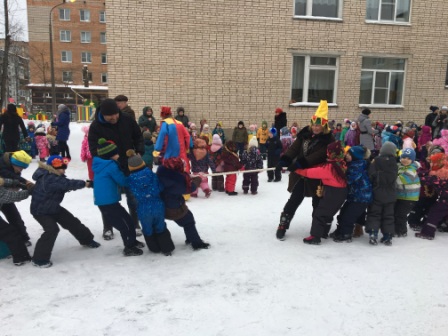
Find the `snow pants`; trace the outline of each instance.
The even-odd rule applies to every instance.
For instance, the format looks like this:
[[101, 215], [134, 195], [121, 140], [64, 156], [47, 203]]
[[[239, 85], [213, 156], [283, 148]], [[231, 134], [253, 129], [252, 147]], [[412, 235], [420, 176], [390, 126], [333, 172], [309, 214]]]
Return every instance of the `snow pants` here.
[[131, 247], [135, 246], [136, 238], [136, 234], [134, 224], [132, 219], [128, 212], [118, 202], [113, 204], [108, 205], [104, 205], [98, 206], [103, 216], [103, 222], [109, 223], [115, 228], [119, 231], [125, 247]]
[[0, 240], [6, 244], [10, 251], [13, 258], [13, 262], [20, 262], [25, 261], [31, 259], [28, 251], [22, 236], [17, 228], [11, 225], [4, 220], [0, 216]]
[[225, 185], [225, 191], [228, 192], [234, 192], [235, 190], [236, 182], [237, 178], [236, 174], [228, 174], [227, 176], [226, 174]]
[[338, 216], [337, 219], [338, 222], [337, 233], [341, 235], [352, 235], [354, 228], [355, 223], [359, 224], [358, 221], [359, 217], [363, 215], [368, 207], [368, 203], [350, 202], [346, 201], [342, 207]]
[[217, 190], [222, 192], [225, 191], [224, 186], [224, 176], [220, 175], [222, 176], [212, 176], [212, 190]]
[[437, 200], [437, 196], [429, 198], [427, 197], [422, 197], [415, 203], [413, 208], [410, 212], [408, 218], [408, 222], [411, 227], [419, 226], [423, 224], [426, 220], [429, 210], [430, 209], [432, 205], [434, 205]]
[[[129, 211], [128, 215], [130, 214], [134, 228], [136, 229], [140, 228], [139, 220], [137, 212], [137, 208], [138, 204], [136, 199], [129, 188], [123, 188], [122, 190], [126, 195], [127, 204]], [[103, 232], [110, 231], [112, 231], [113, 224], [105, 219], [103, 215]]]
[[[295, 184], [290, 196], [283, 209], [283, 213], [288, 215], [291, 220], [294, 216], [297, 209], [301, 204], [305, 196], [305, 180], [300, 178], [296, 184]], [[313, 213], [318, 205], [321, 199], [317, 195], [312, 197]]]
[[381, 229], [382, 234], [394, 235], [394, 210], [395, 202], [384, 203], [374, 200], [374, 202], [368, 207], [366, 223], [366, 232], [370, 232], [372, 231], [376, 233]]
[[254, 173], [244, 173], [243, 176], [243, 181], [242, 188], [244, 191], [248, 191], [250, 186], [250, 191], [253, 192], [257, 192], [258, 187], [259, 183], [258, 178], [258, 173], [256, 172]]
[[205, 176], [195, 175], [193, 173], [192, 177], [195, 176], [200, 176], [201, 178], [201, 182], [199, 186], [195, 191], [190, 194], [193, 195], [197, 195], [198, 193], [199, 188], [205, 193], [207, 193], [207, 191], [210, 191], [210, 187], [208, 181], [208, 177]]
[[422, 228], [421, 233], [422, 233], [428, 236], [434, 237], [437, 227], [441, 224], [442, 220], [448, 217], [448, 199], [440, 199], [429, 209], [428, 217], [425, 223]]
[[177, 224], [184, 229], [184, 232], [187, 240], [192, 244], [201, 243], [202, 241], [196, 228], [194, 216], [190, 210], [188, 210], [188, 212], [181, 218], [177, 220], [175, 220], [176, 224]]
[[7, 203], [9, 204], [4, 204], [2, 205], [1, 210], [5, 216], [6, 220], [8, 223], [16, 228], [20, 234], [23, 240], [24, 241], [28, 241], [30, 240], [24, 221], [23, 221], [19, 212], [15, 204], [13, 203]]
[[414, 206], [415, 202], [417, 201], [401, 200], [397, 200], [395, 204], [394, 210], [395, 224], [395, 234], [400, 235], [398, 234], [403, 234], [407, 233], [407, 219], [410, 212]]

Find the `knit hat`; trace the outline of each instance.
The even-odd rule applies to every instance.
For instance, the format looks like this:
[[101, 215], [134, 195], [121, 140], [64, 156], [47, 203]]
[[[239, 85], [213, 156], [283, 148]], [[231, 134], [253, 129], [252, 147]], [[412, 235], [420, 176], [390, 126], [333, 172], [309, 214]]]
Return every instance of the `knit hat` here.
[[276, 128], [272, 127], [271, 129], [270, 127], [269, 133], [273, 134], [274, 138], [277, 134], [277, 132]]
[[280, 130], [280, 134], [283, 135], [289, 135], [290, 133], [289, 129], [287, 128], [289, 127], [284, 126], [286, 127], [281, 128]]
[[56, 169], [67, 169], [69, 159], [61, 157], [62, 156], [56, 155], [51, 155], [47, 160], [46, 164]]
[[218, 134], [214, 134], [212, 140], [212, 145], [222, 145], [222, 141], [219, 135]]
[[190, 123], [189, 126], [190, 129], [195, 129], [196, 127], [195, 123]]
[[443, 137], [447, 137], [448, 135], [448, 130], [447, 129], [443, 129], [442, 131], [441, 129], [441, 136]]
[[385, 156], [387, 155], [396, 156], [396, 154], [397, 148], [395, 144], [389, 141], [386, 141], [382, 146], [380, 150], [380, 155]]
[[442, 110], [447, 111], [448, 111], [448, 107], [444, 105], [444, 106], [441, 107], [441, 111], [444, 111]]
[[117, 96], [113, 99], [117, 102], [122, 102], [122, 101], [126, 102], [128, 101], [128, 97], [124, 95], [119, 95]]
[[363, 109], [362, 112], [362, 114], [367, 115], [367, 116], [371, 114], [371, 110], [366, 108], [367, 109]]
[[440, 153], [444, 153], [444, 151], [443, 147], [436, 145], [431, 145], [431, 147], [429, 147], [428, 154], [428, 156], [430, 156], [434, 154]]
[[365, 151], [366, 148], [362, 146], [352, 146], [348, 151], [348, 152], [351, 156], [353, 160], [360, 160], [364, 159]]
[[262, 121], [262, 128], [266, 128], [265, 127], [267, 128], [267, 124], [268, 125], [266, 121]]
[[24, 150], [20, 150], [20, 151], [13, 152], [10, 158], [10, 163], [15, 166], [19, 167], [24, 168], [24, 169], [28, 167], [32, 159]]
[[444, 166], [446, 157], [444, 153], [437, 153], [432, 155], [431, 155], [429, 159], [430, 163], [432, 163], [431, 171], [432, 170], [438, 170]]
[[315, 113], [315, 114], [311, 119], [311, 125], [321, 125], [323, 126], [328, 124], [328, 104], [326, 100], [321, 100], [318, 108]]
[[141, 169], [147, 166], [141, 157], [141, 156], [136, 154], [134, 150], [130, 149], [126, 151], [126, 154], [128, 158], [128, 168], [130, 172], [133, 172]]
[[429, 109], [433, 112], [437, 111], [438, 109], [439, 111], [439, 107], [437, 106], [430, 106], [430, 108]]
[[416, 155], [415, 151], [411, 148], [405, 148], [407, 149], [403, 149], [401, 155], [400, 154], [400, 159], [404, 158], [408, 158], [409, 159], [413, 162], [415, 161]]
[[255, 136], [253, 136], [249, 142], [248, 147], [249, 148], [253, 147], [257, 147], [258, 149], [258, 142]]
[[152, 139], [152, 135], [150, 131], [144, 131], [142, 134], [144, 139], [146, 140], [150, 140]]
[[172, 114], [171, 109], [171, 107], [167, 106], [162, 106], [161, 109], [161, 116], [162, 118], [166, 118], [170, 116]]
[[351, 122], [348, 118], [345, 118], [344, 121], [345, 124], [349, 124], [350, 126]]
[[35, 128], [35, 124], [34, 123], [30, 121], [30, 123], [29, 121], [27, 125], [29, 129], [31, 127]]
[[399, 131], [399, 127], [397, 126], [388, 126], [386, 129], [386, 131], [391, 133], [393, 134], [395, 134]]
[[219, 127], [217, 126], [222, 127], [223, 123], [220, 121], [221, 122], [217, 122], [215, 127]]
[[209, 125], [208, 124], [204, 124], [203, 127], [203, 132], [205, 129], [209, 130]]
[[279, 114], [283, 112], [282, 108], [278, 107], [275, 109], [275, 113], [277, 114], [278, 113]]
[[104, 159], [109, 159], [115, 155], [118, 154], [118, 148], [114, 142], [103, 138], [98, 139], [98, 145], [97, 150], [98, 156], [99, 156]]
[[45, 129], [42, 127], [40, 127], [36, 129], [35, 133], [45, 133]]
[[116, 100], [111, 99], [107, 98], [109, 99], [105, 99], [100, 105], [99, 109], [102, 115], [114, 115], [119, 113], [120, 111], [115, 101]]

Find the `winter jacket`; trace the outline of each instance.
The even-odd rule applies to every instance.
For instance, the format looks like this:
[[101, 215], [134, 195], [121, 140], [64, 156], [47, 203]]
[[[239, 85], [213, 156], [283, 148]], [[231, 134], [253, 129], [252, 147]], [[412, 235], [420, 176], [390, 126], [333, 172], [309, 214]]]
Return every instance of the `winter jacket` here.
[[49, 156], [49, 151], [50, 145], [45, 134], [43, 133], [36, 133], [35, 136], [35, 141], [38, 152], [40, 158], [45, 158]]
[[81, 150], [80, 157], [82, 162], [86, 162], [88, 160], [92, 158], [91, 151], [90, 153], [89, 147], [87, 134], [83, 139], [81, 146]]
[[275, 127], [277, 131], [277, 135], [280, 135], [280, 131], [283, 127], [287, 126], [287, 116], [286, 112], [282, 112], [277, 115], [275, 115], [274, 120], [274, 127]]
[[257, 131], [257, 132], [256, 136], [259, 143], [260, 144], [265, 144], [267, 140], [269, 137], [269, 130], [266, 128], [259, 128]]
[[220, 146], [214, 145], [212, 144], [210, 148], [210, 156], [213, 161], [215, 165], [216, 172], [222, 172], [223, 170], [223, 166], [224, 164], [222, 160], [222, 146], [218, 147]]
[[346, 127], [344, 127], [341, 132], [340, 136], [340, 140], [342, 144], [342, 145], [344, 148], [346, 144], [345, 143], [345, 137], [346, 133], [350, 130], [350, 127], [348, 126]]
[[220, 137], [223, 144], [225, 144], [226, 139], [225, 136], [224, 130], [221, 128], [219, 128], [219, 129], [215, 127], [215, 128], [212, 133], [212, 137], [214, 134], [218, 134]]
[[152, 133], [156, 131], [157, 125], [155, 118], [153, 116], [152, 111], [149, 115], [147, 110], [139, 117], [138, 121], [138, 125], [143, 129], [147, 129], [148, 130]]
[[184, 127], [188, 129], [189, 125], [188, 126], [189, 120], [189, 119], [185, 114], [182, 116], [179, 114], [177, 114], [175, 118], [176, 120], [180, 121], [183, 125]]
[[429, 175], [421, 178], [421, 182], [426, 185], [434, 188], [436, 192], [439, 196], [440, 197], [439, 201], [441, 201], [448, 202], [448, 180], [446, 179], [441, 179], [438, 177], [434, 175]]
[[126, 105], [121, 111], [122, 113], [128, 116], [135, 121], [136, 121], [136, 115], [134, 110], [128, 105]]
[[292, 144], [293, 143], [293, 139], [292, 139], [291, 135], [283, 135], [279, 137], [282, 144], [282, 150], [281, 155], [285, 154], [289, 148]]
[[400, 163], [398, 165], [398, 176], [396, 181], [397, 185], [397, 199], [402, 200], [414, 201], [418, 201], [421, 186], [419, 177], [417, 173], [417, 167], [416, 163], [406, 166], [405, 166]]
[[63, 141], [67, 141], [69, 138], [70, 134], [70, 130], [69, 126], [70, 122], [70, 110], [67, 108], [60, 112], [58, 116], [57, 121], [51, 123], [51, 126], [56, 126], [58, 130], [56, 137], [56, 140]]
[[200, 135], [201, 139], [202, 137], [206, 137], [208, 140], [208, 142], [206, 143], [210, 144], [212, 143], [212, 139], [213, 135], [209, 132], [201, 132]]
[[126, 177], [118, 164], [115, 160], [106, 160], [96, 156], [93, 159], [92, 168], [94, 175], [94, 205], [109, 205], [121, 201], [121, 188], [129, 185]]
[[420, 150], [421, 152], [423, 145], [424, 147], [427, 143], [428, 142], [432, 140], [431, 129], [431, 128], [432, 127], [424, 125], [426, 126], [422, 126], [421, 134], [418, 139], [418, 150]]
[[242, 165], [243, 163], [245, 170], [263, 169], [263, 161], [260, 152], [257, 147], [250, 147], [246, 152], [245, 150], [242, 154], [241, 163]]
[[223, 172], [229, 172], [236, 171], [240, 170], [243, 166], [240, 161], [237, 154], [231, 151], [226, 147], [228, 146], [224, 146], [223, 151], [221, 157], [224, 164], [223, 167]]
[[302, 169], [296, 169], [295, 172], [300, 175], [311, 179], [315, 179], [322, 180], [322, 184], [325, 186], [330, 186], [338, 188], [346, 188], [347, 184], [346, 180], [337, 179], [333, 172], [332, 164], [328, 163], [325, 163], [318, 166], [312, 168]]
[[28, 181], [22, 177], [21, 178], [21, 173], [16, 173], [10, 161], [10, 159], [13, 153], [5, 152], [0, 158], [0, 177], [5, 178], [13, 179], [14, 180], [18, 180], [22, 183], [26, 183]]
[[413, 138], [409, 137], [406, 137], [402, 139], [402, 149], [411, 148], [411, 149], [415, 149], [416, 147], [415, 142], [414, 144]]
[[283, 147], [282, 143], [278, 137], [275, 136], [271, 138], [269, 136], [266, 142], [266, 149], [268, 157], [275, 157], [280, 158], [283, 148]]
[[373, 200], [373, 195], [372, 184], [370, 180], [368, 175], [367, 162], [366, 160], [355, 160], [357, 161], [352, 161], [347, 164], [347, 169], [346, 174], [348, 187], [348, 191], [347, 202], [360, 203], [371, 203]]
[[438, 138], [440, 135], [441, 130], [444, 128], [444, 123], [447, 116], [446, 114], [440, 114], [434, 119], [432, 124], [433, 130], [433, 138]]
[[396, 187], [396, 181], [398, 174], [398, 170], [396, 161], [396, 157], [391, 155], [380, 155], [374, 159], [370, 165], [369, 170], [369, 176], [372, 182], [373, 190], [373, 194], [375, 202], [382, 204], [390, 203], [396, 201], [397, 194]]
[[243, 143], [247, 145], [248, 141], [248, 133], [246, 128], [244, 127], [240, 128], [235, 126], [232, 137], [233, 142], [238, 143]]
[[441, 137], [433, 140], [433, 144], [435, 145], [439, 145], [440, 146], [444, 149], [445, 153], [448, 153], [448, 130], [442, 130], [441, 133]]
[[359, 145], [360, 142], [359, 137], [359, 133], [358, 129], [352, 129], [350, 128], [345, 134], [344, 142], [346, 146], [350, 146], [350, 147]]
[[361, 114], [358, 118], [358, 125], [360, 133], [360, 144], [364, 146], [368, 149], [370, 150], [374, 150], [374, 144], [373, 140], [374, 130], [372, 129], [371, 122], [368, 116], [363, 114]]
[[153, 158], [154, 144], [151, 139], [146, 139], [145, 141], [144, 139], [144, 144], [145, 152], [143, 156], [142, 157], [143, 160], [147, 166], [152, 166], [153, 164]]
[[93, 157], [97, 156], [98, 140], [102, 138], [113, 141], [118, 147], [119, 157], [118, 161], [122, 170], [128, 175], [128, 168], [126, 152], [127, 150], [132, 149], [137, 153], [143, 155], [144, 153], [144, 146], [143, 137], [140, 128], [134, 120], [121, 112], [119, 112], [119, 118], [116, 124], [113, 124], [106, 122], [100, 110], [97, 110], [94, 121], [92, 123], [89, 129], [88, 140], [90, 152]]
[[2, 136], [5, 143], [14, 142], [18, 144], [20, 139], [19, 126], [24, 138], [28, 137], [28, 133], [25, 126], [23, 119], [18, 115], [11, 115], [6, 113], [0, 116], [0, 130], [3, 126]]
[[39, 163], [39, 167], [31, 177], [36, 181], [31, 200], [30, 211], [33, 216], [50, 215], [58, 214], [61, 210], [61, 204], [67, 192], [84, 188], [86, 186], [86, 182], [82, 180], [69, 179], [58, 170], [54, 169], [53, 167], [40, 162]]
[[216, 171], [216, 167], [214, 162], [208, 153], [207, 153], [203, 159], [198, 160], [195, 156], [193, 152], [191, 152], [187, 155], [191, 162], [191, 172], [194, 173], [201, 173], [199, 172], [208, 173], [209, 171], [209, 167], [214, 174]]
[[425, 124], [423, 125], [427, 126], [432, 127], [432, 125], [434, 121], [438, 116], [438, 114], [433, 112], [429, 113], [425, 118]]
[[0, 178], [0, 209], [3, 204], [15, 203], [25, 199], [29, 196], [28, 190], [22, 190], [18, 191], [9, 189], [11, 188], [15, 189], [19, 187], [20, 181], [7, 178]]

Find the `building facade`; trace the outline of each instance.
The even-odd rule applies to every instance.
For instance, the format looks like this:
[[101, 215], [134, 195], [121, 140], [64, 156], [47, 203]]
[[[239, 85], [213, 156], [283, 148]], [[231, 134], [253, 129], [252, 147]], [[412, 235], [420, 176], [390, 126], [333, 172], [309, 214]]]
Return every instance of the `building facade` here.
[[146, 105], [151, 105], [157, 113], [160, 105], [184, 106], [187, 115], [195, 122], [205, 117], [213, 126], [215, 121], [223, 121], [226, 127], [235, 127], [238, 120], [260, 124], [262, 120], [273, 121], [275, 107], [282, 107], [288, 114], [288, 122], [308, 123], [320, 99], [326, 99], [330, 104], [329, 118], [340, 121], [344, 118], [355, 118], [365, 106], [372, 110], [371, 119], [384, 121], [411, 120], [421, 124], [431, 105], [448, 105], [448, 91], [446, 85], [448, 54], [446, 50], [448, 35], [444, 16], [448, 9], [448, 0], [398, 0], [271, 0], [152, 1], [110, 0], [106, 3], [108, 14], [109, 91], [111, 95], [126, 94], [136, 112]]
[[31, 81], [33, 111], [41, 111], [50, 112], [52, 99], [51, 90], [50, 35], [49, 37], [50, 15], [51, 10], [51, 17], [53, 37], [53, 49], [56, 91], [56, 104], [66, 104], [73, 109], [78, 105], [92, 101], [96, 104], [107, 96], [108, 87], [106, 17], [105, 1], [92, 0], [84, 1], [66, 2], [62, 0], [27, 0], [28, 12], [29, 42]]

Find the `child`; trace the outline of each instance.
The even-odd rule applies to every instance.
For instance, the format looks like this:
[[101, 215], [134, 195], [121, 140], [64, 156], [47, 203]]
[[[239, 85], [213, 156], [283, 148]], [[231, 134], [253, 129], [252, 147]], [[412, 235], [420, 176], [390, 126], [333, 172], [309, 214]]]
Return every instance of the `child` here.
[[35, 125], [33, 122], [29, 122], [27, 126], [28, 137], [30, 138], [30, 143], [31, 147], [30, 156], [33, 158], [35, 158], [38, 152], [37, 151], [36, 145], [34, 137], [35, 137], [35, 129], [36, 131]]
[[[243, 168], [243, 166], [240, 162], [239, 158], [237, 154], [237, 147], [233, 141], [229, 140], [224, 146], [223, 152], [221, 157], [223, 162], [223, 172], [230, 172], [237, 171]], [[236, 182], [237, 177], [236, 174], [227, 174], [225, 180], [225, 189], [226, 193], [230, 196], [234, 196], [238, 194], [235, 190]]]
[[344, 121], [344, 126], [341, 131], [340, 138], [341, 143], [344, 148], [346, 146], [345, 141], [345, 137], [346, 133], [350, 130], [351, 121], [349, 119], [345, 118]]
[[285, 126], [280, 131], [280, 140], [282, 144], [282, 149], [281, 156], [284, 155], [292, 144], [293, 142], [289, 129]]
[[388, 141], [382, 145], [379, 156], [372, 161], [369, 170], [369, 176], [372, 182], [373, 188], [373, 202], [369, 207], [367, 212], [366, 229], [370, 236], [369, 243], [373, 245], [377, 245], [378, 233], [380, 227], [383, 234], [381, 242], [389, 246], [392, 244], [392, 238], [394, 230], [394, 207], [397, 195], [395, 185], [398, 174], [396, 159], [396, 155], [397, 147], [392, 142]]
[[68, 160], [57, 155], [53, 155], [48, 158], [46, 164], [39, 162], [39, 167], [34, 173], [32, 177], [36, 182], [32, 194], [30, 212], [36, 220], [43, 227], [44, 232], [37, 242], [34, 253], [32, 263], [35, 267], [46, 268], [51, 267], [52, 263], [50, 259], [55, 242], [59, 232], [58, 224], [63, 228], [69, 231], [79, 242], [83, 246], [90, 248], [97, 248], [101, 245], [93, 239], [94, 237], [90, 230], [77, 218], [62, 206], [61, 204], [66, 192], [77, 190], [91, 185], [87, 182], [82, 180], [69, 179], [65, 176]]
[[433, 144], [436, 145], [440, 146], [444, 149], [445, 153], [448, 153], [448, 129], [444, 129], [440, 131], [441, 137], [433, 140]]
[[249, 124], [248, 137], [247, 143], [249, 143], [252, 138], [252, 137], [256, 137], [257, 131], [257, 125], [253, 124], [251, 124], [250, 126]]
[[346, 132], [344, 140], [345, 145], [350, 147], [359, 145], [360, 141], [359, 136], [359, 130], [356, 122], [352, 122], [348, 131]]
[[257, 130], [257, 134], [256, 137], [259, 144], [259, 149], [263, 160], [266, 160], [267, 157], [266, 152], [266, 142], [269, 136], [269, 132], [266, 121], [262, 121], [262, 127]]
[[47, 134], [46, 136], [49, 146], [49, 155], [59, 155], [59, 149], [58, 140], [56, 140], [57, 133], [57, 129], [54, 127], [49, 126], [47, 130]]
[[415, 162], [416, 154], [412, 148], [405, 148], [402, 152], [398, 166], [397, 191], [397, 200], [394, 207], [395, 225], [395, 235], [398, 237], [407, 237], [407, 218], [414, 205], [419, 200], [420, 184], [420, 180], [417, 173], [418, 163]]
[[42, 127], [40, 127], [36, 129], [35, 136], [35, 141], [38, 152], [39, 158], [41, 162], [45, 162], [45, 160], [49, 155], [49, 150], [50, 146], [45, 133], [45, 129]]
[[415, 135], [415, 131], [412, 129], [408, 127], [404, 127], [403, 129], [402, 136], [402, 149], [410, 148], [414, 150], [416, 148], [416, 144], [414, 143], [413, 139]]
[[269, 169], [267, 173], [268, 177], [268, 182], [281, 182], [281, 167], [277, 167], [278, 163], [280, 159], [280, 155], [283, 148], [280, 139], [276, 135], [278, 131], [274, 128], [269, 129], [269, 136], [266, 142], [267, 152], [267, 168], [276, 168], [275, 171], [270, 170]]
[[244, 121], [239, 121], [233, 132], [232, 139], [235, 147], [236, 145], [238, 155], [242, 155], [243, 152], [248, 143], [248, 133], [244, 125]]
[[182, 159], [178, 157], [172, 157], [163, 160], [163, 164], [157, 168], [157, 175], [163, 187], [161, 195], [165, 205], [165, 218], [174, 221], [185, 230], [186, 243], [191, 245], [194, 250], [206, 249], [210, 248], [210, 244], [203, 241], [197, 231], [193, 214], [188, 208], [185, 203], [184, 194], [189, 194], [195, 191], [201, 180], [199, 177], [191, 178], [189, 174], [185, 173], [184, 163]]
[[342, 125], [341, 123], [337, 123], [336, 127], [333, 131], [333, 134], [335, 138], [335, 140], [339, 141], [341, 140], [340, 138], [342, 131]]
[[347, 169], [346, 174], [348, 190], [347, 199], [341, 209], [337, 218], [338, 224], [337, 229], [330, 236], [336, 242], [352, 242], [352, 235], [357, 219], [364, 214], [368, 206], [373, 200], [372, 184], [368, 175], [368, 165], [367, 161], [370, 156], [370, 150], [363, 146], [354, 146], [349, 149], [345, 155], [345, 159], [347, 163]]
[[[187, 155], [191, 162], [191, 168], [192, 174], [196, 176], [198, 175], [201, 179], [200, 187], [205, 194], [206, 198], [210, 197], [211, 191], [208, 182], [208, 177], [202, 175], [208, 173], [210, 168], [214, 174], [216, 172], [216, 168], [214, 163], [208, 153], [206, 140], [199, 138], [194, 141], [194, 146], [192, 151]], [[193, 192], [191, 194], [192, 197], [197, 197], [199, 187]]]
[[189, 129], [188, 129], [190, 136], [191, 140], [191, 144], [198, 136], [198, 133], [196, 127], [197, 126], [193, 123], [191, 123], [189, 125]]
[[175, 248], [171, 238], [171, 234], [167, 228], [164, 219], [164, 205], [160, 197], [161, 187], [157, 175], [150, 170], [140, 156], [136, 154], [133, 150], [127, 150], [128, 159], [128, 166], [130, 173], [128, 180], [129, 186], [138, 203], [137, 211], [138, 217], [142, 225], [143, 234], [149, 250], [154, 253], [162, 252], [165, 256], [170, 256], [172, 252]]
[[143, 134], [144, 144], [145, 148], [145, 152], [142, 157], [142, 158], [146, 165], [151, 171], [153, 167], [153, 160], [154, 162], [153, 155], [154, 147], [154, 143], [152, 135], [149, 131], [144, 131]]
[[[223, 145], [225, 142], [225, 134], [223, 129], [222, 128], [222, 122], [218, 122], [215, 127], [215, 128], [212, 133], [212, 135], [213, 135], [217, 134], [220, 138]], [[212, 140], [213, 142], [213, 138], [212, 136]]]
[[[259, 152], [256, 137], [251, 137], [253, 138], [249, 141], [248, 150], [243, 153], [242, 157], [241, 162], [244, 166], [244, 170], [263, 169], [263, 161]], [[244, 194], [248, 194], [249, 189], [249, 185], [250, 187], [252, 195], [256, 195], [259, 183], [258, 178], [258, 172], [254, 172], [250, 173], [243, 173], [243, 184], [242, 186]]]
[[211, 143], [212, 139], [212, 135], [210, 131], [209, 125], [208, 124], [204, 124], [202, 130], [200, 134], [200, 137], [207, 137], [208, 139], [208, 143]]
[[98, 141], [98, 155], [93, 158], [92, 168], [95, 176], [94, 191], [94, 202], [99, 208], [102, 214], [104, 223], [111, 223], [120, 233], [125, 247], [123, 251], [125, 256], [138, 256], [143, 254], [142, 248], [144, 244], [136, 240], [136, 233], [134, 221], [127, 211], [120, 205], [121, 197], [121, 187], [128, 186], [128, 182], [117, 161], [119, 157], [117, 146], [112, 141], [108, 141], [101, 137]]
[[[222, 160], [222, 151], [223, 143], [218, 133], [213, 135], [212, 143], [210, 147], [210, 155], [215, 165], [215, 171], [218, 173], [223, 172], [224, 168], [223, 169], [224, 163]], [[212, 190], [216, 190], [220, 192], [225, 192], [224, 185], [224, 178], [223, 174], [218, 176], [212, 176]]]
[[93, 180], [94, 176], [92, 168], [92, 164], [93, 160], [91, 153], [89, 149], [88, 138], [89, 128], [91, 128], [87, 125], [84, 125], [81, 129], [84, 134], [84, 137], [81, 146], [81, 150], [80, 157], [82, 162], [86, 162], [88, 170], [88, 174], [89, 180]]
[[345, 200], [347, 195], [347, 183], [345, 175], [346, 169], [346, 164], [344, 160], [344, 151], [341, 142], [337, 141], [330, 143], [327, 147], [327, 162], [319, 166], [305, 169], [297, 169], [295, 172], [300, 175], [309, 178], [322, 180], [323, 189], [322, 196], [317, 207], [313, 210], [312, 219], [311, 235], [303, 240], [304, 244], [319, 245], [322, 237], [326, 237], [331, 227], [334, 215], [338, 212]]
[[441, 153], [430, 156], [432, 170], [429, 175], [421, 179], [423, 184], [433, 187], [438, 195], [438, 199], [431, 207], [429, 211], [428, 216], [422, 228], [421, 232], [418, 232], [414, 235], [418, 238], [433, 240], [435, 236], [435, 231], [442, 221], [448, 217], [448, 163], [446, 155]]

